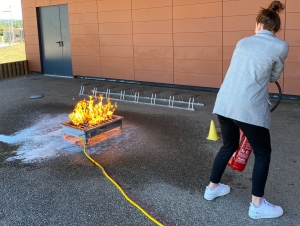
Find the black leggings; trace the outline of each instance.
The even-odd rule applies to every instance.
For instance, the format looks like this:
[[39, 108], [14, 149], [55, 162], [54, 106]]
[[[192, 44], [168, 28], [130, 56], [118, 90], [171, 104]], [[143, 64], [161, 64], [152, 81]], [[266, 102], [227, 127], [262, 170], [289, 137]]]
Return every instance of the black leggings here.
[[223, 140], [223, 144], [215, 158], [213, 165], [212, 172], [210, 177], [210, 181], [214, 183], [219, 183], [221, 179], [223, 173], [229, 160], [233, 154], [237, 149], [239, 145], [239, 128], [243, 131], [249, 142], [253, 150], [255, 156], [255, 160], [252, 177], [252, 195], [259, 197], [263, 197], [264, 193], [265, 186], [268, 175], [271, 153], [270, 135], [269, 130], [263, 127], [253, 125], [234, 120], [218, 115], [218, 119], [220, 124]]

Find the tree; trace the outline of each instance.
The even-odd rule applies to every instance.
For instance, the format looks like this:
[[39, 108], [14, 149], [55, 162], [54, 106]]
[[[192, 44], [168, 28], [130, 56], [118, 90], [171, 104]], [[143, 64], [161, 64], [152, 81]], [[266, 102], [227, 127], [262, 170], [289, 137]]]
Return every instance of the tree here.
[[[0, 20], [0, 29], [7, 28], [10, 26], [10, 20]], [[22, 28], [23, 26], [23, 21], [21, 20], [12, 20], [13, 26], [15, 28]]]

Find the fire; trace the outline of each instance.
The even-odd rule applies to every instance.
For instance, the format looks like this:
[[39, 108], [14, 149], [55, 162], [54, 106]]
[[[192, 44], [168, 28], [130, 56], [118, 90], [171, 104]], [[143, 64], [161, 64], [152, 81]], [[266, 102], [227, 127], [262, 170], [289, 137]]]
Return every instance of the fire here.
[[73, 124], [77, 126], [86, 124], [89, 125], [94, 125], [99, 124], [104, 121], [111, 118], [114, 112], [117, 107], [117, 103], [116, 102], [113, 106], [111, 103], [110, 99], [107, 99], [107, 104], [103, 104], [103, 97], [101, 94], [98, 98], [98, 103], [94, 103], [94, 100], [92, 96], [89, 96], [89, 100], [82, 100], [77, 103], [73, 111], [69, 116]]

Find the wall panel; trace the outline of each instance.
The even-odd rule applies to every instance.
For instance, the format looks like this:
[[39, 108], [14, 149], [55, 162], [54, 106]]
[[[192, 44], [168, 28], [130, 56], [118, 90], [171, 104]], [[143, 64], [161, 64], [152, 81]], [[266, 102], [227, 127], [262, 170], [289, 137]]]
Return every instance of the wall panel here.
[[25, 34], [25, 43], [28, 44], [35, 45], [39, 45], [39, 42], [38, 35], [29, 35]]
[[98, 17], [97, 13], [92, 13], [82, 14], [78, 13], [72, 14], [69, 13], [69, 23], [72, 24], [98, 24]]
[[172, 21], [170, 20], [165, 20], [163, 21], [149, 21], [137, 22], [133, 22], [133, 33], [136, 34], [152, 34], [156, 33], [167, 34], [171, 34], [172, 32]]
[[218, 2], [221, 0], [173, 0], [173, 4], [174, 6], [187, 5], [193, 5], [197, 4], [210, 3]]
[[35, 0], [31, 0], [25, 1], [23, 0], [22, 3], [22, 10], [26, 9], [27, 8], [35, 8], [36, 6], [36, 1]]
[[124, 80], [133, 80], [134, 76], [134, 69], [127, 69], [121, 68], [123, 69], [117, 68], [107, 68], [103, 67], [105, 68], [101, 68], [103, 74], [105, 78], [119, 79]]
[[115, 23], [103, 23], [99, 24], [99, 33], [103, 35], [110, 35], [127, 34], [132, 35], [132, 23], [130, 22], [125, 22], [119, 23], [113, 22]]
[[173, 35], [174, 37], [174, 45], [175, 47], [180, 46], [199, 47], [207, 47], [205, 46], [213, 47], [222, 46], [222, 32], [204, 32], [202, 33], [177, 33]]
[[216, 17], [214, 18], [204, 18], [192, 19], [188, 19], [174, 20], [173, 25], [173, 32], [176, 33], [185, 33], [183, 32], [190, 33], [207, 32], [222, 31], [222, 17]]
[[73, 45], [72, 48], [72, 56], [99, 56], [100, 46], [96, 44], [97, 45]]
[[173, 27], [174, 49], [174, 83], [176, 84], [195, 85], [202, 83], [204, 87], [218, 87], [222, 80], [222, 1], [216, 1], [212, 2], [206, 1], [175, 1], [173, 9]]
[[[68, 0], [68, 3], [74, 3], [83, 2], [94, 1], [96, 0]], [[52, 1], [54, 0], [50, 0]]]
[[26, 53], [26, 58], [28, 61], [28, 66], [30, 71], [34, 71], [38, 72], [42, 70], [41, 69], [40, 54], [38, 53], [39, 54], [35, 53]]
[[[99, 34], [98, 13], [97, 2], [99, 1], [93, 0], [88, 0], [86, 1], [69, 1], [68, 8], [70, 28], [70, 35], [72, 58], [73, 74], [77, 76], [87, 76], [87, 74], [92, 77], [101, 77], [100, 60], [100, 47]], [[56, 0], [59, 1], [64, 1], [62, 0]]]
[[[68, 11], [69, 14], [76, 14], [93, 13], [97, 13], [97, 1], [88, 1], [86, 2], [80, 2], [69, 4]], [[88, 16], [87, 14], [86, 16]]]
[[132, 4], [131, 0], [99, 0], [98, 3], [98, 12], [109, 11], [118, 11], [127, 10], [131, 10], [131, 4]]
[[51, 5], [55, 5], [68, 4], [69, 2], [69, 0], [51, 0]]
[[222, 47], [175, 47], [174, 50], [174, 59], [178, 59], [203, 60], [218, 60], [222, 61]]
[[172, 1], [166, 0], [159, 1], [155, 0], [156, 1], [133, 0], [132, 10], [133, 30], [134, 60], [135, 80], [141, 81], [167, 83], [172, 84], [173, 82], [173, 57], [172, 14]]
[[173, 59], [173, 48], [172, 46], [168, 47], [158, 47], [138, 46], [134, 46], [134, 56], [140, 58], [147, 58], [166, 59]]
[[99, 41], [98, 36], [97, 34], [74, 34], [70, 36], [71, 42], [71, 46], [78, 45], [88, 46], [93, 45], [99, 45]]
[[133, 58], [129, 57], [101, 57], [101, 67], [105, 68], [109, 68], [128, 69], [133, 69]]
[[24, 8], [23, 7], [22, 12], [23, 22], [25, 18], [32, 17], [36, 18], [36, 9], [35, 7], [31, 7], [29, 8]]
[[174, 83], [177, 84], [185, 85], [190, 86], [211, 87], [220, 87], [222, 82], [222, 81], [218, 76], [214, 76], [210, 74], [189, 73], [175, 72], [174, 72]]
[[80, 55], [76, 56], [78, 55], [73, 55], [72, 60], [73, 65], [80, 66], [85, 66], [96, 67], [100, 65], [100, 57], [98, 56], [92, 56], [90, 55], [86, 56]]
[[[35, 6], [37, 7], [50, 6], [51, 4], [51, 0], [36, 0], [35, 3], [36, 3]], [[24, 2], [26, 1], [22, 1], [22, 5], [23, 3]]]
[[70, 24], [70, 35], [90, 35], [97, 34], [98, 32], [98, 24], [94, 23], [95, 24]]
[[40, 45], [35, 44], [31, 44], [25, 43], [26, 53], [31, 54], [38, 54], [40, 53], [39, 46]]
[[173, 70], [173, 60], [171, 59], [163, 59], [145, 58], [139, 58], [135, 57], [134, 66], [135, 64], [135, 69], [140, 70], [159, 71], [168, 71], [172, 72]]
[[272, 1], [268, 0], [232, 0], [234, 1], [228, 0], [224, 0], [223, 5], [223, 7], [224, 17], [231, 16], [253, 15], [257, 15], [258, 11], [262, 8], [260, 7], [266, 8], [269, 6]]
[[140, 70], [136, 69], [135, 72], [135, 79], [138, 81], [152, 82], [161, 83], [165, 83], [169, 84], [173, 82], [173, 72], [163, 71], [158, 71], [150, 70], [152, 71], [144, 70]]
[[161, 8], [157, 8], [141, 9], [132, 10], [132, 17], [133, 21], [148, 21], [167, 20], [171, 20], [172, 18], [172, 8], [170, 7], [165, 7]]
[[110, 11], [106, 12], [100, 11], [102, 12], [98, 12], [98, 20], [99, 24], [104, 23], [122, 22], [130, 22], [132, 21], [131, 16], [131, 10], [124, 10], [120, 11]]
[[284, 82], [284, 90], [285, 90], [284, 92], [285, 94], [298, 95], [299, 97], [300, 93], [300, 79], [285, 79]]
[[132, 46], [101, 46], [101, 48], [100, 52], [101, 56], [106, 57], [133, 57], [133, 50]]
[[196, 18], [213, 17], [217, 17], [222, 16], [222, 1], [218, 1], [218, 2], [207, 3], [197, 4], [190, 5], [186, 4], [178, 6], [174, 5], [173, 8], [173, 19], [181, 19]]
[[298, 13], [300, 12], [300, 4], [298, 0], [286, 0], [286, 12], [289, 13], [295, 12]]
[[107, 78], [123, 79], [134, 80], [134, 70], [133, 47], [133, 39], [132, 35], [133, 31], [131, 5], [131, 0], [117, 1], [105, 1], [98, 1], [98, 13], [99, 33], [100, 47], [101, 65], [102, 77]]
[[23, 24], [25, 43], [26, 58], [28, 61], [28, 65], [29, 71], [37, 71], [37, 72], [41, 71], [40, 57], [40, 53], [38, 36], [36, 8], [36, 4], [35, 0], [30, 0], [32, 1], [22, 1], [22, 6]]
[[79, 65], [81, 66], [75, 65], [73, 63], [73, 74], [76, 75], [80, 75], [92, 77], [99, 77], [99, 75], [101, 75], [100, 67], [96, 66], [98, 67], [91, 66], [87, 66]]
[[300, 46], [290, 46], [289, 48], [288, 59], [287, 57], [286, 62], [300, 62]]
[[286, 14], [285, 29], [284, 31], [285, 35], [285, 39], [290, 45], [288, 57], [285, 64], [284, 77], [284, 87], [283, 89], [284, 93], [296, 95], [300, 95], [300, 22], [300, 1], [292, 0], [288, 0], [286, 7]]
[[296, 30], [291, 30], [287, 29], [285, 32], [286, 41], [291, 45], [289, 46], [299, 47], [300, 45], [300, 29]]
[[156, 47], [160, 46], [162, 47], [171, 46], [173, 45], [172, 34], [134, 34], [133, 38], [133, 42], [135, 46], [151, 46]]
[[153, 8], [167, 7], [166, 6], [172, 7], [172, 0], [150, 0], [152, 1], [146, 0], [132, 0], [132, 9], [137, 9], [146, 8], [146, 9]]

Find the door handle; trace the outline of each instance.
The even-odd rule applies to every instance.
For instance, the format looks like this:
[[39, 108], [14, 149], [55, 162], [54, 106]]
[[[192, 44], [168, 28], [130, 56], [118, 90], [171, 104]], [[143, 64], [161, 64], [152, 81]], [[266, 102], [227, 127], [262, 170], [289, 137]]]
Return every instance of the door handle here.
[[60, 47], [62, 46], [63, 48], [64, 44], [63, 41], [59, 41], [55, 43], [58, 43]]

